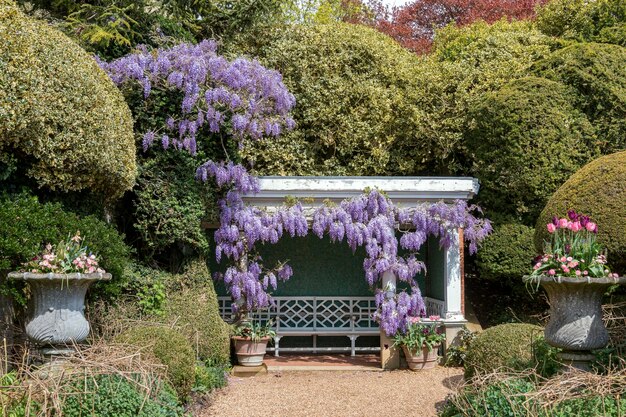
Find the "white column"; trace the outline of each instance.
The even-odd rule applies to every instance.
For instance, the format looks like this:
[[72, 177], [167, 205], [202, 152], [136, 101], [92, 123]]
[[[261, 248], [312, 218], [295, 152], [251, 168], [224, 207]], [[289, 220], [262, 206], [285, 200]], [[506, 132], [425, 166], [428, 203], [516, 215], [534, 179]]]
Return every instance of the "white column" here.
[[461, 259], [462, 261], [461, 247], [459, 239], [459, 233], [456, 229], [451, 232], [453, 238], [450, 247], [445, 251], [444, 260], [445, 303], [445, 314], [446, 334], [448, 344], [452, 343], [461, 327], [466, 323], [463, 312], [462, 303], [462, 297], [463, 293], [462, 286], [463, 281], [461, 276], [462, 270]]
[[[400, 365], [400, 354], [398, 348], [392, 347], [393, 341], [381, 329], [380, 334], [380, 345], [381, 349], [380, 351], [381, 367], [384, 369], [397, 369]], [[395, 294], [396, 290], [396, 276], [391, 271], [387, 271], [383, 274], [382, 281], [382, 285], [383, 291], [389, 291]]]

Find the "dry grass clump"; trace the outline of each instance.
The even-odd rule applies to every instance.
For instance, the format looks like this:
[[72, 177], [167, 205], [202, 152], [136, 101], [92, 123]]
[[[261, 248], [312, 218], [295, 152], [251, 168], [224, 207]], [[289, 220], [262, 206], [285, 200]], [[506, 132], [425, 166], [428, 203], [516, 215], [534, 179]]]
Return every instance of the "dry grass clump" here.
[[64, 400], [70, 396], [85, 393], [80, 387], [87, 387], [89, 382], [95, 383], [97, 376], [109, 375], [121, 378], [131, 383], [146, 398], [153, 397], [162, 385], [166, 367], [142, 351], [132, 350], [130, 346], [119, 344], [106, 344], [101, 341], [87, 347], [75, 346], [77, 353], [62, 359], [57, 359], [40, 366], [28, 363], [33, 357], [26, 352], [20, 363], [14, 364], [15, 371], [0, 377], [0, 407], [3, 416], [8, 415], [8, 410], [20, 410], [22, 415], [39, 417], [58, 416], [62, 415]]

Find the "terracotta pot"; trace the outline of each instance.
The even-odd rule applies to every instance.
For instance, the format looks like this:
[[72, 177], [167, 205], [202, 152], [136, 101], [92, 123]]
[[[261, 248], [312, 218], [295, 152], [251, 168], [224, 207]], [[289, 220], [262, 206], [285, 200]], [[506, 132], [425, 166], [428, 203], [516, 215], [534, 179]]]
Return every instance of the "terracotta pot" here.
[[256, 342], [251, 340], [252, 339], [236, 336], [231, 337], [234, 340], [235, 350], [239, 364], [243, 366], [259, 366], [263, 363], [263, 359], [266, 352], [267, 345], [270, 339], [269, 337], [263, 338]]
[[535, 276], [525, 276], [523, 280], [531, 285], [541, 285], [547, 292], [550, 304], [550, 320], [544, 330], [545, 340], [550, 345], [565, 350], [559, 355], [561, 359], [573, 366], [584, 370], [588, 369], [588, 362], [591, 356], [589, 351], [605, 347], [609, 340], [608, 332], [603, 322], [602, 301], [603, 294], [610, 286], [618, 284], [626, 285], [626, 277], [614, 278], [592, 278], [584, 279], [572, 277]]
[[82, 274], [78, 273], [66, 274], [10, 272], [7, 277], [14, 280], [23, 280], [29, 284], [31, 296], [29, 301], [28, 316], [26, 326], [26, 332], [30, 340], [40, 346], [52, 346], [61, 349], [73, 343], [80, 343], [86, 339], [90, 330], [90, 326], [84, 315], [85, 301], [85, 295], [89, 286], [94, 282], [111, 279], [111, 274], [105, 273]]
[[415, 371], [430, 369], [434, 369], [437, 365], [438, 355], [438, 349], [440, 345], [436, 345], [429, 351], [428, 347], [424, 346], [422, 348], [420, 351], [414, 353], [410, 351], [406, 346], [402, 346], [406, 359], [408, 365], [410, 370]]

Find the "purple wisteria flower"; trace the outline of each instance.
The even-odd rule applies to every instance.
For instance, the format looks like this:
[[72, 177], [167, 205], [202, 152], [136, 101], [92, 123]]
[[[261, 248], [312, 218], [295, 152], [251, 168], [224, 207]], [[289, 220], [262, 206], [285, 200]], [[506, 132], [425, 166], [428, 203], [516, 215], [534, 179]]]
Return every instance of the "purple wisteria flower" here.
[[204, 127], [211, 133], [224, 132], [237, 140], [242, 147], [244, 140], [257, 140], [267, 137], [278, 137], [284, 129], [293, 129], [295, 123], [289, 114], [295, 103], [295, 97], [286, 89], [279, 72], [264, 67], [258, 61], [240, 58], [230, 61], [217, 54], [217, 43], [211, 40], [205, 40], [195, 45], [184, 43], [168, 49], [152, 50], [140, 45], [136, 52], [108, 63], [95, 58], [117, 86], [140, 87], [146, 100], [155, 89], [182, 94], [179, 113], [170, 115], [165, 125], [153, 131], [143, 133], [143, 147], [145, 151], [158, 137], [163, 148], [184, 149], [194, 155], [197, 150], [197, 136]]

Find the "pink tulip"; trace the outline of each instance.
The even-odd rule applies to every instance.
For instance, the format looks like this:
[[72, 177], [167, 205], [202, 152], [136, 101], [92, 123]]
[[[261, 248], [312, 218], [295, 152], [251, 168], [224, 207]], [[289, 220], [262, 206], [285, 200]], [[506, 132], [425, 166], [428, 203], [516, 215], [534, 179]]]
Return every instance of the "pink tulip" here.
[[567, 228], [569, 223], [567, 219], [563, 218], [562, 217], [559, 221], [559, 227], [562, 228]]
[[576, 270], [575, 272], [576, 276], [580, 276], [581, 275], [581, 271], [580, 270]]
[[552, 276], [556, 274], [556, 271], [554, 269], [550, 269], [548, 272], [549, 275], [553, 275]]
[[577, 221], [572, 223], [571, 222], [570, 228], [573, 232], [577, 232], [581, 230], [582, 228], [581, 223]]
[[586, 270], [584, 270], [583, 273], [584, 276], [587, 276], [588, 275], [588, 271]]
[[588, 222], [585, 227], [590, 232], [594, 232], [596, 231], [597, 225], [593, 222]]
[[556, 230], [556, 226], [552, 223], [548, 223], [547, 226], [548, 232], [551, 234], [555, 232]]
[[566, 274], [570, 272], [570, 269], [566, 267], [564, 269], [563, 267], [563, 272]]

